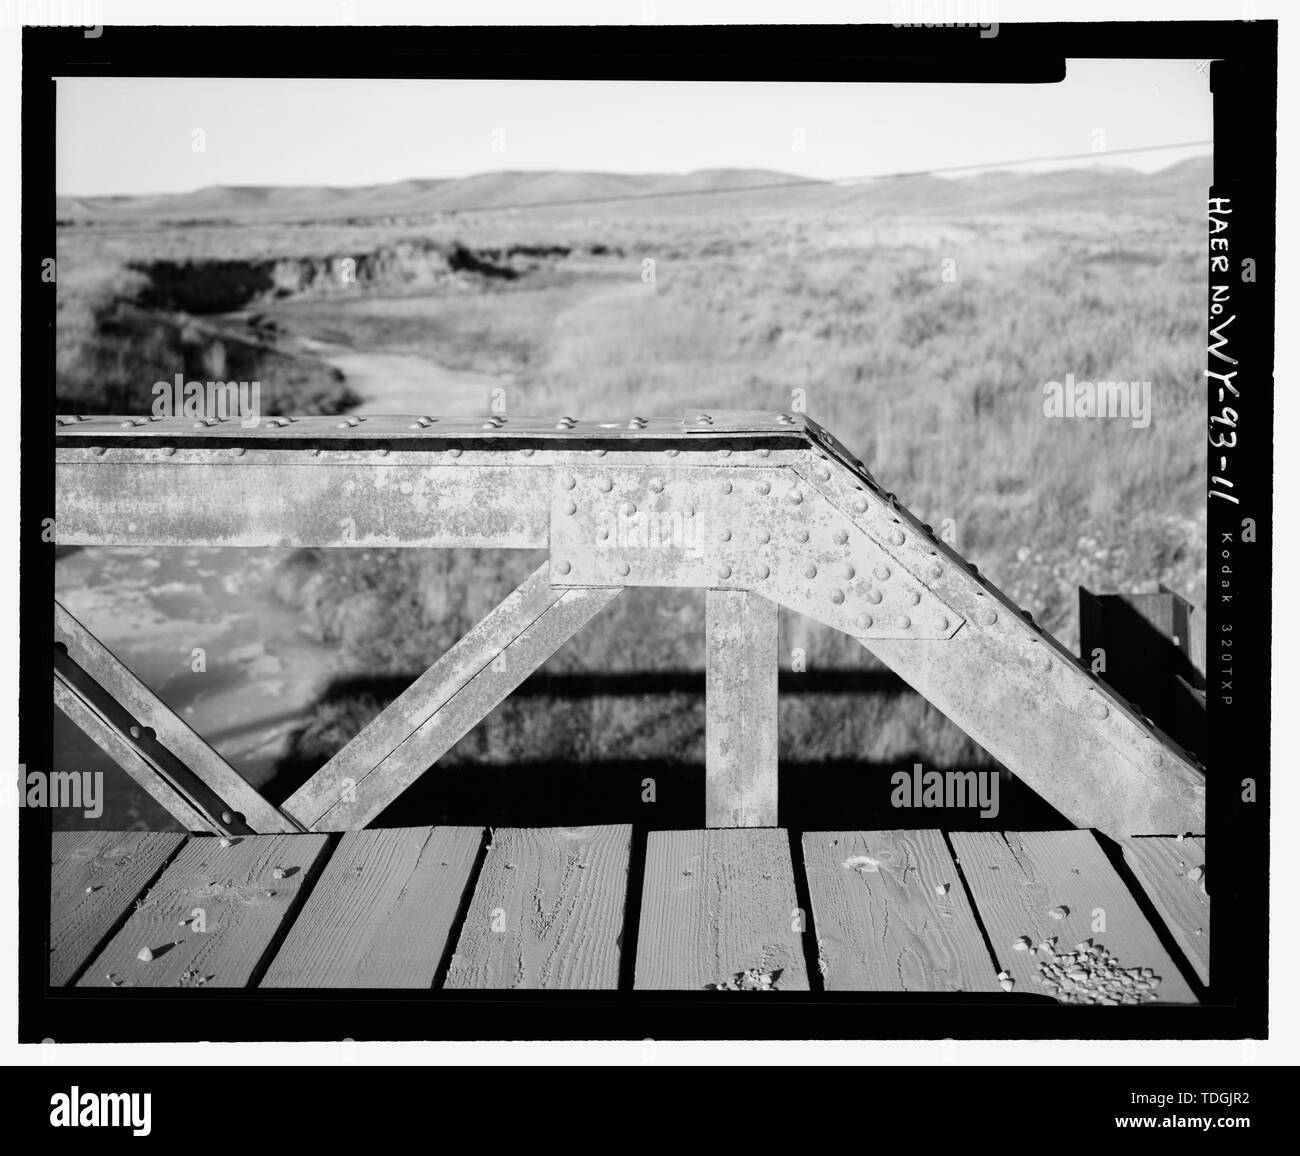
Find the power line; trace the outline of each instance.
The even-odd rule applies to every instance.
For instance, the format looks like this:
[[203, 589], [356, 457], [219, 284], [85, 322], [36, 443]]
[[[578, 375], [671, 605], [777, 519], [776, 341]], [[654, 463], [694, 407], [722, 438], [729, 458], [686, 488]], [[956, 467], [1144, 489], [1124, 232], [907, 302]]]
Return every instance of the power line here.
[[918, 170], [891, 172], [832, 179], [802, 178], [784, 181], [703, 189], [682, 189], [633, 194], [618, 194], [554, 200], [510, 203], [502, 205], [427, 210], [431, 214], [452, 215], [514, 211], [530, 209], [655, 200], [684, 197], [733, 194], [813, 187], [848, 187], [878, 181], [893, 180], [960, 172], [1007, 168], [1025, 164], [1042, 163], [1174, 150], [1214, 145], [1212, 139], [1109, 150], [1022, 158], [1015, 160], [978, 163]]

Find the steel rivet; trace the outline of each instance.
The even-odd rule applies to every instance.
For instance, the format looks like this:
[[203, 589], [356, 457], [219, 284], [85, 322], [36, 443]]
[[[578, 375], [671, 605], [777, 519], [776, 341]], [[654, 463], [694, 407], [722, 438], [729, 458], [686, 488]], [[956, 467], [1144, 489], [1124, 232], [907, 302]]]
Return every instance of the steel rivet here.
[[860, 620], [864, 629], [870, 629], [873, 625], [873, 617], [869, 614], [863, 614]]
[[855, 511], [861, 513], [866, 511], [868, 507], [868, 503], [865, 498], [859, 497], [854, 500], [853, 507]]
[[598, 488], [603, 492], [610, 492], [613, 487], [613, 483], [611, 479], [607, 477], [602, 477], [598, 484]]
[[730, 577], [732, 573], [732, 569], [729, 565], [723, 564], [718, 567], [718, 577], [725, 579]]
[[802, 503], [803, 499], [803, 495], [801, 491], [795, 489], [789, 496], [789, 501], [793, 504], [797, 505]]
[[1108, 705], [1102, 702], [1097, 701], [1092, 703], [1089, 709], [1089, 713], [1095, 718], [1100, 720], [1107, 718], [1110, 712]]
[[606, 456], [607, 450], [603, 448], [598, 448], [592, 450], [593, 455], [600, 457]]
[[1161, 766], [1163, 764], [1164, 760], [1162, 752], [1153, 750], [1150, 754], [1149, 760], [1152, 766], [1157, 767]]
[[852, 580], [855, 576], [856, 572], [854, 566], [850, 563], [845, 562], [841, 568], [841, 572], [846, 580]]
[[800, 543], [806, 543], [809, 539], [809, 531], [801, 529], [795, 532], [794, 536], [796, 541]]
[[729, 457], [732, 453], [732, 449], [724, 447], [718, 451], [719, 455], [723, 457]]
[[866, 592], [865, 596], [868, 602], [875, 604], [879, 604], [882, 600], [882, 594], [878, 591], [873, 589]]
[[462, 450], [458, 447], [450, 447], [447, 452], [450, 457], [457, 458], [462, 455]]
[[721, 541], [725, 542], [730, 540], [732, 535], [729, 529], [724, 528], [720, 531], [718, 536]]
[[95, 446], [90, 449], [93, 456], [100, 456], [104, 455], [106, 451], [106, 447], [102, 446]]
[[808, 564], [804, 569], [803, 574], [808, 578], [814, 578], [817, 574], [817, 567], [813, 564]]
[[572, 515], [576, 512], [577, 506], [575, 502], [571, 500], [565, 502], [563, 507], [565, 514]]
[[877, 580], [884, 581], [889, 579], [891, 575], [891, 571], [889, 567], [885, 565], [878, 565], [873, 572]]
[[599, 540], [607, 540], [610, 535], [610, 531], [608, 527], [602, 526], [597, 530], [597, 536]]
[[908, 629], [911, 625], [909, 617], [905, 615], [899, 615], [896, 621], [897, 625], [900, 629]]
[[916, 605], [920, 603], [921, 599], [920, 593], [916, 591], [912, 591], [908, 593], [908, 602], [912, 605]]
[[941, 567], [937, 565], [931, 567], [928, 573], [931, 580], [936, 580], [942, 577], [943, 571]]
[[523, 448], [519, 452], [524, 456], [533, 456], [535, 452], [534, 448], [528, 447]]
[[845, 545], [848, 541], [848, 535], [846, 531], [840, 530], [835, 533], [833, 537], [834, 542], [839, 545]]
[[675, 457], [679, 455], [680, 451], [675, 448], [669, 448], [664, 451], [665, 455], [671, 457]]
[[760, 564], [757, 568], [758, 577], [765, 579], [769, 576], [770, 571], [768, 566]]
[[771, 456], [771, 450], [768, 448], [762, 448], [757, 451], [759, 457], [768, 458]]
[[942, 632], [947, 631], [950, 625], [947, 617], [939, 614], [934, 620], [934, 626], [937, 631]]
[[888, 539], [891, 544], [897, 547], [903, 545], [905, 541], [905, 536], [900, 530], [896, 530], [891, 532]]
[[561, 479], [561, 486], [567, 490], [572, 490], [576, 484], [576, 480], [571, 474], [564, 474]]
[[559, 561], [556, 566], [557, 572], [561, 574], [568, 574], [572, 568], [568, 561]]
[[996, 610], [990, 608], [982, 613], [982, 621], [987, 625], [994, 625], [998, 620], [998, 615]]
[[815, 476], [820, 480], [825, 481], [829, 480], [831, 473], [829, 469], [824, 466], [822, 466], [815, 471]]
[[757, 488], [759, 494], [764, 495], [768, 494], [771, 488], [769, 483], [766, 481], [762, 481], [758, 483]]
[[830, 598], [832, 602], [838, 605], [843, 603], [845, 598], [844, 591], [837, 589], [832, 591]]
[[634, 515], [637, 511], [636, 503], [629, 501], [623, 503], [620, 508], [623, 513], [628, 516]]
[[721, 484], [721, 492], [724, 494], [728, 494], [732, 493], [733, 489], [732, 483], [728, 481], [723, 481]]
[[388, 456], [390, 450], [386, 447], [380, 447], [375, 449], [376, 455], [382, 457]]
[[617, 571], [619, 575], [624, 576], [628, 575], [630, 572], [630, 567], [628, 563], [624, 562], [620, 562], [617, 566]]
[[1045, 672], [1050, 670], [1052, 663], [1049, 655], [1043, 653], [1036, 662], [1039, 668]]
[[245, 454], [245, 447], [233, 447], [231, 451], [232, 456], [239, 457]]
[[176, 452], [176, 446], [161, 446], [161, 452], [163, 456], [173, 456]]
[[664, 488], [664, 484], [662, 480], [658, 478], [654, 478], [648, 483], [648, 487], [651, 492], [658, 493], [662, 492]]

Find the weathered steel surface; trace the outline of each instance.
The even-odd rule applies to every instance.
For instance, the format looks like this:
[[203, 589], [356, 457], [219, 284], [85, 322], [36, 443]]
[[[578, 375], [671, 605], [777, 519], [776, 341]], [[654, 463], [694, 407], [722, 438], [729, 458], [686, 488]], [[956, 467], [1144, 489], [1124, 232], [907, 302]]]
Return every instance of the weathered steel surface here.
[[[554, 580], [558, 585], [677, 586], [755, 591], [776, 602], [843, 631], [866, 638], [949, 638], [961, 627], [962, 617], [928, 589], [921, 576], [889, 552], [888, 540], [877, 541], [789, 467], [767, 466], [760, 457], [745, 464], [728, 457], [706, 467], [594, 465], [562, 468], [555, 473], [550, 533]], [[865, 510], [866, 496], [855, 498]]]
[[122, 545], [357, 546], [544, 548], [547, 541], [548, 483], [538, 471], [521, 466], [433, 464], [441, 454], [431, 453], [422, 464], [396, 464], [374, 453], [316, 455], [309, 451], [263, 451], [256, 457], [229, 449], [190, 449], [171, 458], [154, 449], [106, 450], [100, 461], [79, 451], [64, 451], [84, 460], [60, 460], [56, 480], [56, 536], [60, 544]]
[[777, 659], [778, 623], [777, 605], [760, 596], [742, 591], [709, 590], [706, 597], [706, 724], [705, 827], [777, 827], [778, 809]]
[[98, 745], [152, 797], [188, 830], [223, 832], [224, 828], [219, 819], [204, 811], [197, 802], [166, 776], [158, 763], [147, 756], [141, 745], [109, 717], [106, 703], [96, 702], [83, 686], [76, 684], [56, 668], [53, 683], [55, 704], [67, 717]]
[[312, 830], [347, 830], [365, 826], [618, 594], [619, 590], [551, 590], [548, 581], [548, 564], [543, 564], [284, 803], [284, 811]]
[[278, 419], [245, 431], [236, 420], [210, 424], [181, 419], [68, 419], [58, 430], [57, 534], [60, 541], [150, 544], [513, 546], [550, 547], [555, 585], [579, 587], [663, 585], [751, 591], [854, 635], [1072, 821], [1117, 835], [1204, 830], [1204, 771], [1135, 708], [1091, 677], [1081, 663], [878, 485], [859, 461], [824, 430], [799, 415], [694, 410], [679, 421], [637, 418], [617, 421], [398, 418]]
[[68, 656], [142, 726], [150, 727], [158, 741], [211, 789], [228, 810], [242, 814], [252, 831], [260, 833], [286, 832], [301, 829], [265, 800], [253, 787], [102, 644], [57, 600], [55, 604], [55, 639], [65, 647]]
[[130, 415], [62, 416], [57, 418], [56, 437], [61, 445], [107, 441], [140, 442], [155, 439], [258, 442], [280, 444], [327, 439], [333, 441], [387, 441], [419, 442], [533, 439], [575, 442], [595, 438], [603, 441], [745, 436], [782, 439], [802, 436], [808, 424], [802, 416], [761, 411], [691, 411], [679, 418], [633, 416], [618, 420], [596, 419], [489, 416], [362, 415], [259, 418], [255, 422], [241, 417], [162, 417]]

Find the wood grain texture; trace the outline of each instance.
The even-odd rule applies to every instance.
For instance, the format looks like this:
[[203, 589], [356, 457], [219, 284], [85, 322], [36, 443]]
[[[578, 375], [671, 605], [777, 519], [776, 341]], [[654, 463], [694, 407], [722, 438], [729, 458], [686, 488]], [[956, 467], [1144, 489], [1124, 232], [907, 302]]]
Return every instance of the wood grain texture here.
[[[1210, 897], [1206, 889], [1204, 842], [1198, 838], [1186, 838], [1180, 841], [1170, 836], [1128, 837], [1122, 843], [1125, 859], [1176, 941], [1193, 966], [1202, 983], [1209, 984], [1210, 946]], [[1199, 871], [1199, 878], [1189, 879], [1187, 874]]]
[[347, 832], [335, 850], [259, 987], [431, 988], [482, 844], [482, 827], [427, 827]]
[[629, 825], [560, 829], [498, 829], [494, 833], [443, 987], [450, 988], [509, 989], [615, 989], [618, 984], [626, 900], [631, 829]]
[[71, 982], [88, 959], [94, 955], [137, 897], [153, 881], [187, 836], [172, 832], [116, 832], [82, 831], [53, 833], [51, 849], [51, 890], [49, 983], [59, 987]]
[[778, 616], [776, 604], [757, 594], [736, 590], [707, 590], [706, 595], [706, 827], [776, 827], [778, 820], [778, 750], [777, 735], [778, 669]]
[[[955, 832], [950, 835], [960, 868], [970, 888], [998, 964], [1010, 974], [1018, 993], [1044, 994], [1049, 990], [1037, 981], [1044, 956], [1035, 950], [1040, 942], [1056, 936], [1058, 952], [1072, 952], [1076, 944], [1092, 941], [1116, 956], [1123, 967], [1149, 968], [1161, 981], [1153, 990], [1159, 1003], [1195, 1003], [1196, 998], [1091, 832], [1081, 831], [1014, 833]], [[1028, 937], [1031, 949], [1018, 952], [1013, 945], [1020, 936]], [[1104, 917], [1105, 928], [1093, 928]], [[1053, 909], [1062, 915], [1053, 919]]]
[[[245, 987], [253, 980], [280, 932], [297, 911], [304, 883], [311, 878], [327, 854], [328, 836], [316, 834], [238, 836], [224, 849], [216, 837], [192, 837], [77, 983], [79, 987], [133, 986], [138, 987]], [[155, 958], [142, 962], [136, 955], [148, 947]]]
[[775, 990], [809, 990], [809, 981], [804, 961], [802, 935], [809, 922], [799, 914], [787, 833], [781, 829], [739, 829], [651, 832], [648, 840], [634, 986], [643, 989], [698, 990], [729, 982], [750, 968], [772, 975]]
[[802, 840], [825, 989], [829, 991], [998, 991], [997, 971], [941, 831], [808, 832]]

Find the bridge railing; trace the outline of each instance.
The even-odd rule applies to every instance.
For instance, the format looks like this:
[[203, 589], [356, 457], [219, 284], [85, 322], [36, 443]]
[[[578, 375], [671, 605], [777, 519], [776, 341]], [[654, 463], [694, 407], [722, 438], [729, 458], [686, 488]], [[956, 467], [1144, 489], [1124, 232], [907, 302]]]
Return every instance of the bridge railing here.
[[249, 429], [238, 420], [124, 417], [60, 418], [56, 436], [56, 526], [60, 544], [119, 546], [483, 547], [545, 549], [549, 558], [278, 808], [266, 801], [62, 608], [57, 606], [55, 691], [60, 707], [187, 827], [217, 831], [344, 830], [365, 826], [627, 586], [696, 587], [706, 592], [706, 824], [713, 827], [777, 825], [777, 606], [786, 606], [853, 636], [1071, 821], [1116, 835], [1200, 833], [1204, 828], [1204, 769], [877, 484], [865, 467], [821, 427], [799, 414], [694, 410], [680, 419], [593, 421], [372, 416], [272, 418]]

